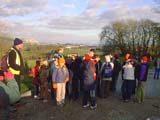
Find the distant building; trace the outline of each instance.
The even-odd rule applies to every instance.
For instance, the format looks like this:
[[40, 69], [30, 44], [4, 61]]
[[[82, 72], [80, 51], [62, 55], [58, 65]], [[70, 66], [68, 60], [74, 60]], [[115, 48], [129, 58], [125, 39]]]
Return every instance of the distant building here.
[[39, 45], [40, 44], [39, 41], [29, 38], [30, 39], [25, 38], [27, 39], [23, 39], [24, 43], [31, 44], [32, 45], [36, 45], [34, 44]]

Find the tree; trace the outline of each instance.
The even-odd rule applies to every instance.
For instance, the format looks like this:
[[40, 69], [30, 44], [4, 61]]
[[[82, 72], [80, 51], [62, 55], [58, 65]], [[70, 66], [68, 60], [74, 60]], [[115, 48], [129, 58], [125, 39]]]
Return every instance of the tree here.
[[[159, 28], [155, 27], [158, 24], [150, 20], [142, 20], [138, 21], [132, 20], [128, 20], [126, 21], [118, 21], [114, 22], [109, 26], [105, 26], [102, 30], [101, 34], [100, 35], [100, 39], [104, 45], [104, 51], [106, 51], [106, 48], [110, 53], [110, 50], [113, 52], [116, 52], [112, 50], [119, 49], [121, 54], [123, 55], [127, 52], [129, 52], [136, 56], [140, 57], [141, 55], [146, 54], [150, 54], [150, 49], [152, 45], [153, 50], [158, 44], [159, 35], [158, 32]], [[107, 49], [110, 48], [112, 48], [111, 49]], [[110, 47], [111, 46], [113, 47]]]

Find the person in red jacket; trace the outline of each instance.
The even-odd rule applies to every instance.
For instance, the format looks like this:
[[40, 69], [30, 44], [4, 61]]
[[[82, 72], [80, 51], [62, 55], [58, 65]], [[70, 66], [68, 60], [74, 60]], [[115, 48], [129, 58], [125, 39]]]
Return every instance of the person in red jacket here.
[[85, 55], [84, 59], [83, 63], [84, 61], [83, 77], [83, 97], [82, 102], [83, 108], [89, 107], [89, 105], [91, 109], [95, 109], [97, 107], [96, 100], [96, 79], [95, 64], [96, 63], [94, 59], [92, 58], [94, 55], [94, 51], [95, 50], [91, 49], [88, 54]]
[[36, 64], [31, 70], [32, 75], [33, 79], [34, 95], [34, 98], [37, 99], [39, 94], [39, 74], [38, 74], [40, 67], [40, 60], [38, 60], [37, 59]]

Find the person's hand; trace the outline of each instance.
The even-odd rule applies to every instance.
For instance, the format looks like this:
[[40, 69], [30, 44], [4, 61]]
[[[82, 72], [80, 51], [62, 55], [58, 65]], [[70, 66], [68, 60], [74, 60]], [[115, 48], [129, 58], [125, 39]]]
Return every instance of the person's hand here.
[[65, 80], [65, 82], [68, 82], [69, 81], [69, 77], [66, 77]]
[[20, 80], [23, 80], [24, 79], [24, 75], [20, 75]]
[[57, 83], [53, 83], [52, 86], [54, 89], [57, 89]]

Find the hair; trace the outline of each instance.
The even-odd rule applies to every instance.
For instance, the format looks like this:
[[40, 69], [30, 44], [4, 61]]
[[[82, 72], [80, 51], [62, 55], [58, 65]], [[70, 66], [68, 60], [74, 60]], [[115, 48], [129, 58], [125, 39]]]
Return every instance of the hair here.
[[41, 61], [40, 60], [36, 60], [36, 64], [40, 65]]
[[60, 47], [56, 50], [59, 51], [60, 51], [64, 49], [63, 47]]
[[95, 49], [92, 48], [88, 51], [92, 52], [95, 52]]
[[42, 61], [42, 65], [47, 66], [48, 66], [48, 64], [47, 60], [43, 60], [45, 61]]

